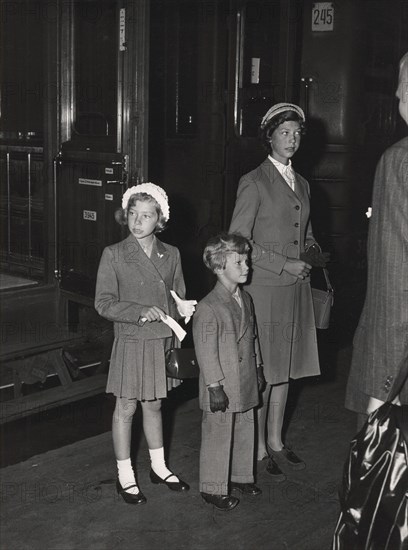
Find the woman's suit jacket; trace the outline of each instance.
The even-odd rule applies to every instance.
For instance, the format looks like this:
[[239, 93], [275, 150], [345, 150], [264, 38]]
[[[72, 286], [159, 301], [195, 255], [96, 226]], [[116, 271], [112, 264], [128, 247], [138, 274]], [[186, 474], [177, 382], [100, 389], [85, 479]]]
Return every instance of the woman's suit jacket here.
[[163, 322], [147, 322], [142, 326], [137, 325], [143, 307], [155, 305], [174, 318], [178, 316], [176, 305], [170, 293], [171, 288], [175, 290], [182, 299], [185, 295], [185, 286], [182, 272], [180, 255], [178, 249], [155, 238], [150, 259], [144, 252], [134, 236], [130, 234], [125, 240], [105, 248], [102, 255], [97, 276], [95, 303], [95, 307], [99, 314], [114, 323], [115, 338], [142, 339], [153, 339], [170, 337], [172, 333], [171, 329]]
[[[403, 360], [408, 361], [408, 136], [386, 150], [378, 164], [374, 181], [372, 205], [372, 216], [369, 223], [368, 246], [367, 254], [368, 264], [368, 276], [365, 302], [353, 343], [353, 355], [346, 396], [346, 407], [359, 412], [365, 412], [369, 395], [385, 402]], [[401, 399], [406, 401], [408, 396], [408, 382]]]
[[220, 381], [229, 399], [229, 407], [226, 412], [244, 412], [258, 405], [259, 397], [256, 370], [257, 366], [256, 349], [259, 355], [259, 349], [255, 344], [256, 330], [252, 302], [248, 293], [241, 291], [242, 301], [242, 309], [238, 304], [231, 293], [218, 281], [215, 287], [198, 305], [193, 320], [193, 334], [196, 355], [200, 369], [199, 389], [199, 397], [200, 407], [206, 411], [210, 411], [208, 385]]
[[229, 231], [239, 233], [251, 241], [253, 248], [251, 256], [253, 270], [251, 284], [257, 285], [280, 286], [292, 285], [297, 282], [297, 278], [283, 271], [287, 257], [298, 258], [305, 248], [305, 244], [311, 244], [315, 242], [310, 221], [310, 207], [309, 200], [310, 192], [308, 183], [303, 177], [296, 173], [296, 193], [291, 189], [270, 160], [268, 158], [254, 170], [246, 174], [240, 179], [235, 206]]

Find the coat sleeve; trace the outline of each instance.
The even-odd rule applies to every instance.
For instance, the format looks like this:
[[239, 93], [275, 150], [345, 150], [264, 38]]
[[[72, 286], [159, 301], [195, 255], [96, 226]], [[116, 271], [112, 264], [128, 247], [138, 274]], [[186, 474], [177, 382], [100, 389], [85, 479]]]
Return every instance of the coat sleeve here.
[[127, 301], [120, 301], [119, 294], [118, 278], [113, 265], [114, 258], [113, 253], [109, 248], [105, 248], [102, 255], [98, 271], [97, 277], [95, 297], [95, 308], [101, 316], [111, 321], [129, 323], [136, 323], [141, 315], [143, 305]]
[[219, 355], [218, 330], [218, 323], [215, 315], [211, 307], [204, 303], [199, 303], [193, 319], [193, 335], [195, 351], [200, 370], [204, 378], [204, 382], [207, 386], [213, 383], [220, 382], [225, 378], [221, 367]]
[[238, 188], [236, 202], [229, 231], [239, 233], [250, 241], [252, 247], [251, 260], [257, 267], [280, 275], [286, 262], [287, 257], [273, 250], [269, 250], [253, 240], [253, 230], [261, 201], [258, 187], [255, 181], [244, 176], [240, 181]]
[[172, 288], [178, 295], [181, 299], [185, 299], [186, 290], [184, 278], [182, 270], [181, 258], [179, 250], [177, 250], [176, 264], [173, 279], [173, 284]]

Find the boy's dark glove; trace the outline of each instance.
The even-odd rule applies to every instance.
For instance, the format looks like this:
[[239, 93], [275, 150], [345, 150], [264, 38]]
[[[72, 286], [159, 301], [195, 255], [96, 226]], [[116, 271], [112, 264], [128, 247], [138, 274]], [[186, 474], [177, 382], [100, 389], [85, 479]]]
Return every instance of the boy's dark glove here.
[[264, 390], [266, 385], [266, 381], [264, 377], [263, 371], [263, 367], [262, 366], [258, 366], [257, 369], [257, 375], [258, 389], [260, 393]]
[[318, 251], [317, 247], [312, 246], [307, 251], [300, 253], [300, 259], [313, 266], [314, 267], [326, 267], [326, 265], [330, 260], [330, 253]]
[[208, 387], [210, 398], [210, 408], [211, 412], [215, 412], [220, 411], [225, 412], [229, 405], [229, 400], [226, 394], [223, 389], [223, 385], [212, 387]]

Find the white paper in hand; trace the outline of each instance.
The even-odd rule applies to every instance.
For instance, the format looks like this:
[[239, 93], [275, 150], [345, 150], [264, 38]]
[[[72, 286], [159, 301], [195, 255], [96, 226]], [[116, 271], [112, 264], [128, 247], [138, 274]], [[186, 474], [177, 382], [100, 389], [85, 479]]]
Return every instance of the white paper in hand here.
[[176, 335], [180, 342], [183, 340], [186, 335], [186, 331], [171, 317], [167, 315], [165, 317], [161, 317], [162, 321], [168, 325]]
[[174, 290], [169, 290], [176, 303], [179, 313], [185, 317], [185, 324], [187, 324], [195, 310], [195, 306], [198, 302], [195, 300], [182, 300], [177, 294]]

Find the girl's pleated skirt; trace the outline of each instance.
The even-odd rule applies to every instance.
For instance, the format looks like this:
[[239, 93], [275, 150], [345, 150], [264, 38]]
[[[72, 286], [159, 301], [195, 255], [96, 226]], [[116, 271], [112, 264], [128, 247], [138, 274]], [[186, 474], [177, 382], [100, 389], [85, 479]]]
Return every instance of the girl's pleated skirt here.
[[106, 392], [112, 393], [116, 396], [140, 400], [151, 400], [165, 398], [169, 390], [181, 384], [179, 380], [167, 378], [165, 364], [165, 353], [171, 344], [171, 338], [167, 338], [147, 340], [134, 340], [127, 338], [115, 338], [112, 349]]

